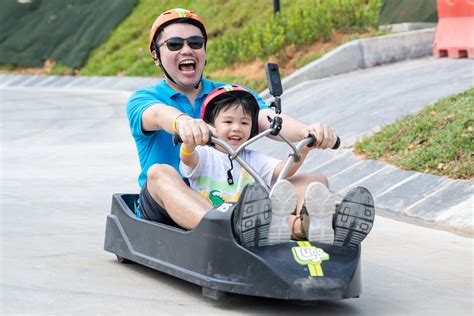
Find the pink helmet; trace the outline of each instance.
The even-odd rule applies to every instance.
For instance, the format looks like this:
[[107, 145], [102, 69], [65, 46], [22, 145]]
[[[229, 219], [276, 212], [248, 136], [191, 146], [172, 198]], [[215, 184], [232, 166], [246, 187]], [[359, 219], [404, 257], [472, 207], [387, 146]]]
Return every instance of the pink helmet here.
[[234, 100], [245, 99], [250, 106], [251, 113], [252, 117], [252, 125], [250, 137], [252, 137], [258, 134], [258, 122], [259, 106], [258, 102], [255, 97], [250, 91], [243, 87], [236, 85], [226, 85], [215, 89], [209, 93], [203, 103], [201, 111], [201, 117], [205, 122], [210, 123], [214, 120], [212, 116], [217, 102], [222, 100], [226, 98], [237, 98]]

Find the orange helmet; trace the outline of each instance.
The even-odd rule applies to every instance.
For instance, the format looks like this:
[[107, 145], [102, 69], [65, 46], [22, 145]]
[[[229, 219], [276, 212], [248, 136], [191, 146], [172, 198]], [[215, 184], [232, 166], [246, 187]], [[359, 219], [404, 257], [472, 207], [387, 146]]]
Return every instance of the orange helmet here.
[[[155, 60], [155, 56], [152, 51], [155, 51], [154, 42], [157, 34], [165, 27], [170, 24], [175, 23], [188, 23], [194, 25], [200, 29], [205, 39], [205, 45], [207, 42], [207, 33], [203, 22], [198, 15], [191, 11], [184, 9], [179, 8], [175, 8], [164, 12], [160, 14], [153, 24], [150, 30], [149, 37], [149, 49], [152, 56]], [[157, 53], [159, 58], [158, 51]]]

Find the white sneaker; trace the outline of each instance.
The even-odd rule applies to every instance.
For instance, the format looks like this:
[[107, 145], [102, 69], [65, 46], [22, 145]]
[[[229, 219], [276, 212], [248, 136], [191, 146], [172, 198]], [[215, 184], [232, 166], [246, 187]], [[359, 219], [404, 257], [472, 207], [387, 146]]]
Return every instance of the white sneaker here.
[[275, 244], [287, 242], [291, 239], [291, 229], [288, 223], [288, 216], [296, 209], [297, 201], [297, 194], [292, 184], [286, 180], [279, 180], [272, 188], [270, 192], [270, 198], [272, 202], [272, 218], [269, 230], [268, 239], [268, 244]]
[[318, 182], [313, 182], [308, 185], [305, 196], [305, 203], [304, 203], [310, 219], [308, 230], [306, 232], [307, 239], [310, 241], [332, 244], [334, 241], [334, 230], [332, 225], [333, 217], [335, 210], [335, 200], [333, 195], [326, 186]]

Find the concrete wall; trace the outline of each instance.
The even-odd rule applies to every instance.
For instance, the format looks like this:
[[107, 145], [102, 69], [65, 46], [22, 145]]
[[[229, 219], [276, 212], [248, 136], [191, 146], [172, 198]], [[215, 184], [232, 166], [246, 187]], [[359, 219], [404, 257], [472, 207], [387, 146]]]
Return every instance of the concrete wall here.
[[[345, 73], [389, 63], [432, 55], [432, 45], [434, 38], [434, 28], [370, 38], [354, 40], [338, 47], [325, 55], [321, 58], [301, 68], [283, 79], [282, 83], [284, 91], [298, 84], [308, 80], [312, 80]], [[270, 97], [267, 89], [261, 93], [263, 98]]]

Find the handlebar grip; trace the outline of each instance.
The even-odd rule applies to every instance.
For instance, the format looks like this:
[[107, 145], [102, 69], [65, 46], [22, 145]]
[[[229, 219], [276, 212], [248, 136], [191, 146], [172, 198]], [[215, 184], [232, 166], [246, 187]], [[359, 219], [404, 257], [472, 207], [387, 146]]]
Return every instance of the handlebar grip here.
[[[181, 143], [183, 143], [183, 142], [180, 136], [176, 133], [175, 132], [172, 136], [172, 140], [175, 147], [176, 146]], [[209, 138], [207, 142], [208, 145], [212, 144], [212, 135], [213, 134], [209, 133]]]
[[334, 150], [339, 148], [341, 143], [340, 137], [338, 135], [337, 138], [335, 145], [331, 148]]
[[311, 138], [311, 142], [307, 144], [307, 148], [308, 147], [310, 148], [314, 146], [316, 142], [316, 138], [313, 134], [309, 134], [309, 138]]
[[172, 141], [174, 145], [175, 146], [176, 146], [181, 143], [183, 142], [181, 138], [178, 134], [176, 134], [176, 133], [172, 135]]
[[[316, 138], [313, 134], [308, 135], [310, 136], [308, 137], [312, 139], [312, 141], [306, 146], [311, 147], [313, 147], [316, 142], [317, 139]], [[341, 143], [340, 137], [338, 135], [337, 138], [335, 145], [331, 148], [334, 150], [339, 148]]]

